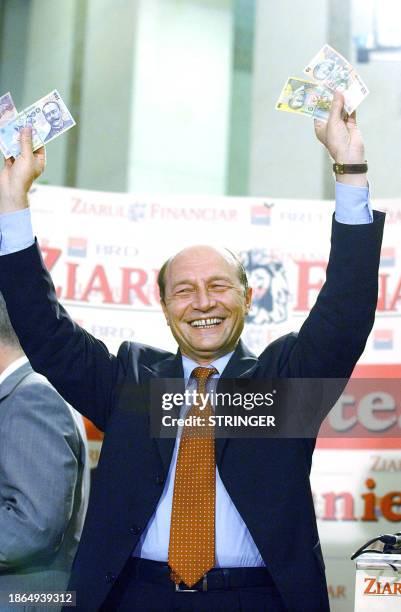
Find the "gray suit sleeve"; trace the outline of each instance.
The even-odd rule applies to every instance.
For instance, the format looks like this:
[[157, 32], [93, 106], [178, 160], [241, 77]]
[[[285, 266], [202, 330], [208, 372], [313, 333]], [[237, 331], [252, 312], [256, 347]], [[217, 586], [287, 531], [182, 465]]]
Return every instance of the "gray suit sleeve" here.
[[46, 381], [19, 385], [12, 394], [12, 403], [2, 421], [0, 449], [0, 571], [21, 566], [35, 558], [54, 553], [60, 545], [73, 509], [74, 495], [78, 473], [79, 440], [75, 424], [63, 399]]

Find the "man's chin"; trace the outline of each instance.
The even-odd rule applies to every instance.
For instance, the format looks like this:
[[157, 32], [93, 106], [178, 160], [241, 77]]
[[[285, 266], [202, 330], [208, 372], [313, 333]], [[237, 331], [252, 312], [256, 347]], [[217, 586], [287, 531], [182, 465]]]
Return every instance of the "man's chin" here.
[[197, 356], [198, 358], [207, 359], [209, 358], [211, 362], [212, 361], [226, 354], [232, 350], [232, 349], [221, 342], [218, 343], [214, 342], [203, 342], [192, 345], [191, 350], [192, 354]]

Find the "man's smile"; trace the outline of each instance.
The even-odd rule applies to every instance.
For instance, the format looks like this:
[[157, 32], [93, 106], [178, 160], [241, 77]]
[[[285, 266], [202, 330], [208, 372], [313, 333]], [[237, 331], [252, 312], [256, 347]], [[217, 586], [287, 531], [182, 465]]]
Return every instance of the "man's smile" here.
[[203, 318], [205, 319], [200, 318], [192, 321], [189, 323], [191, 327], [196, 328], [200, 328], [202, 329], [215, 327], [219, 325], [223, 322], [223, 318], [214, 317], [212, 318]]

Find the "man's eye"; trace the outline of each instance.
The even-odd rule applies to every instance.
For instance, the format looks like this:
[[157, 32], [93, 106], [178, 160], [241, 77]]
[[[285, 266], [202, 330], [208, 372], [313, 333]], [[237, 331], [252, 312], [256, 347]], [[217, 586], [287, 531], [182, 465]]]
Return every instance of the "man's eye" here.
[[178, 295], [183, 295], [191, 293], [193, 290], [192, 288], [188, 287], [179, 289], [175, 292], [177, 296]]
[[228, 288], [227, 285], [221, 284], [213, 284], [211, 287], [212, 290], [222, 291]]

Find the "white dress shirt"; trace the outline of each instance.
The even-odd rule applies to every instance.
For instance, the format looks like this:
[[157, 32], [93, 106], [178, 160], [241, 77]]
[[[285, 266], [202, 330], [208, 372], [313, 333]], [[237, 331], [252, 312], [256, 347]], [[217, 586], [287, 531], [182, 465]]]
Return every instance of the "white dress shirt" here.
[[0, 375], [0, 384], [2, 384], [9, 375], [10, 375], [20, 367], [26, 363], [28, 363], [28, 359], [25, 355], [20, 357], [15, 360], [6, 368], [3, 371]]
[[[216, 503], [215, 526], [215, 553], [216, 567], [252, 567], [265, 565], [248, 529], [227, 492], [216, 466]], [[177, 434], [172, 459], [163, 492], [156, 509], [134, 551], [134, 556], [159, 561], [167, 562], [168, 558], [169, 537], [175, 474], [179, 445], [182, 431], [182, 427]], [[182, 359], [186, 389], [192, 391], [196, 389], [196, 381], [190, 377], [191, 371], [200, 365], [183, 355]], [[214, 367], [219, 372], [212, 377], [219, 378], [232, 355], [232, 352], [212, 362], [207, 367]], [[191, 406], [184, 406], [179, 416], [183, 417]]]

